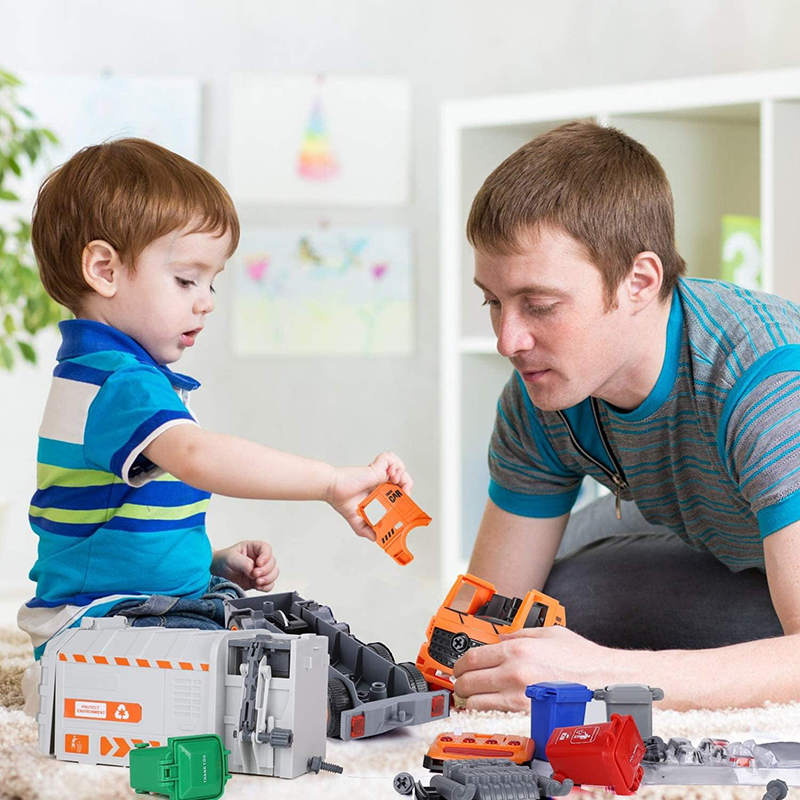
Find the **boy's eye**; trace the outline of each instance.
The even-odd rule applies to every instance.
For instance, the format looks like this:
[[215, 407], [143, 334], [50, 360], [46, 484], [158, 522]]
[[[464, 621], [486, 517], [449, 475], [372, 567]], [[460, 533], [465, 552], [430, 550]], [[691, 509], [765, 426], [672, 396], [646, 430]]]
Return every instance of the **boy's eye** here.
[[179, 286], [184, 288], [195, 285], [195, 282], [192, 280], [190, 280], [179, 277], [176, 276], [176, 280]]

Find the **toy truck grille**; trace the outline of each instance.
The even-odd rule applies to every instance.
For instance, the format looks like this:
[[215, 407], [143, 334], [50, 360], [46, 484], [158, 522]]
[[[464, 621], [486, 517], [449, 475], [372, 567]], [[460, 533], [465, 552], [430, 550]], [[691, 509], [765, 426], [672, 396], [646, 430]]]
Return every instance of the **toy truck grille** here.
[[311, 634], [299, 636], [259, 631], [204, 631], [188, 629], [130, 628], [123, 617], [107, 619], [84, 618], [82, 627], [65, 630], [49, 642], [43, 655], [38, 721], [40, 750], [64, 760], [95, 764], [127, 765], [129, 752], [139, 742], [165, 746], [168, 736], [217, 733], [222, 737], [226, 749], [230, 750], [229, 769], [234, 772], [292, 778], [307, 772], [310, 758], [325, 758], [325, 719], [328, 660], [326, 638]]

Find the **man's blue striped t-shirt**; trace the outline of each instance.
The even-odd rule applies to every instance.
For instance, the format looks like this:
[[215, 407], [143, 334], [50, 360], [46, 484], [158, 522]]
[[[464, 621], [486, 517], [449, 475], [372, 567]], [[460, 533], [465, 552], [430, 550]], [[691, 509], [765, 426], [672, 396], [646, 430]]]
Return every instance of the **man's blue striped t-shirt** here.
[[[800, 309], [788, 301], [762, 292], [751, 292], [720, 281], [681, 279], [672, 297], [664, 362], [657, 383], [641, 405], [627, 413], [597, 400], [598, 419], [630, 488], [622, 493], [623, 499], [633, 499], [649, 523], [668, 526], [693, 547], [708, 550], [734, 571], [756, 566], [763, 569], [763, 538], [800, 518]], [[518, 374], [512, 374], [501, 395], [489, 451], [490, 497], [500, 508], [520, 516], [553, 517], [567, 513], [573, 505], [584, 475], [590, 475], [614, 491], [614, 484], [593, 459], [611, 467], [589, 399], [559, 414], [534, 407]], [[573, 445], [565, 418], [582, 448], [594, 458], [589, 460]]]

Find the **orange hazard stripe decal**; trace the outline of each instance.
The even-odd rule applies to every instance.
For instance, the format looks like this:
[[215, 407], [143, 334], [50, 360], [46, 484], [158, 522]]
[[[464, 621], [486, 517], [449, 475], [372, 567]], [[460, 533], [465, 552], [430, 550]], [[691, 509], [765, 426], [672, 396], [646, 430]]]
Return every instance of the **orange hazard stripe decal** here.
[[108, 657], [100, 655], [68, 654], [61, 651], [58, 655], [58, 661], [113, 666], [137, 666], [143, 668], [153, 668], [175, 670], [209, 672], [209, 663], [196, 663], [181, 661], [172, 662], [168, 660], [158, 659], [153, 660], [142, 658], [130, 659], [126, 657]]

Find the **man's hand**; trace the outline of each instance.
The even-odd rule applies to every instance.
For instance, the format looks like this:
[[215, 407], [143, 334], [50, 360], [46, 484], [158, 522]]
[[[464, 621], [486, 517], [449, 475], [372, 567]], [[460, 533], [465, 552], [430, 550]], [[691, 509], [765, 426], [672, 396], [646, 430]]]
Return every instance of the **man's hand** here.
[[608, 649], [596, 644], [561, 626], [549, 626], [544, 628], [528, 629], [502, 636], [500, 643], [471, 648], [456, 662], [454, 668], [455, 694], [466, 701], [467, 708], [473, 710], [527, 711], [530, 707], [530, 701], [524, 693], [528, 685], [544, 681], [565, 681], [603, 685], [609, 682], [601, 676], [610, 674], [605, 662], [612, 653]]
[[270, 544], [265, 541], [255, 540], [247, 540], [214, 552], [211, 569], [212, 574], [231, 580], [244, 589], [255, 589], [266, 592], [273, 588], [279, 574], [279, 570]]
[[375, 534], [358, 513], [357, 508], [359, 503], [379, 484], [387, 481], [399, 485], [407, 494], [413, 486], [413, 482], [400, 458], [391, 452], [384, 452], [377, 456], [370, 465], [363, 467], [345, 467], [335, 469], [326, 497], [331, 506], [341, 514], [352, 528], [356, 534], [374, 541]]

